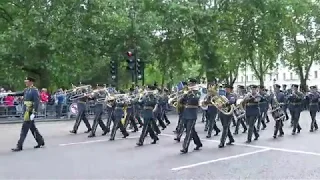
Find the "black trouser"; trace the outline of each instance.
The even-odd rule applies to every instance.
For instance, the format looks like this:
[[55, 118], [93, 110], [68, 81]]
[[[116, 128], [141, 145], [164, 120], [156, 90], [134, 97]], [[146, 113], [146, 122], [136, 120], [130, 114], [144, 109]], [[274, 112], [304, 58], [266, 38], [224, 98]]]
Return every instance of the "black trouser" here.
[[156, 114], [156, 119], [157, 119], [160, 126], [164, 129], [166, 128], [166, 126], [162, 118], [162, 112], [160, 112]]
[[78, 113], [76, 119], [73, 129], [73, 131], [77, 132], [78, 129], [81, 122], [82, 119], [85, 124], [88, 130], [91, 130], [91, 126], [87, 118], [86, 117], [85, 110], [82, 110], [78, 109]]
[[222, 133], [220, 140], [220, 145], [225, 145], [226, 138], [228, 137], [229, 139], [229, 141], [234, 141], [234, 139], [230, 130], [230, 126], [232, 121], [232, 115], [227, 115], [220, 113], [220, 117], [221, 123], [223, 128]]
[[162, 114], [161, 119], [162, 119], [168, 124], [170, 124], [171, 123], [166, 114], [166, 110], [162, 110]]
[[103, 108], [102, 106], [100, 107], [95, 107], [95, 116], [92, 127], [91, 135], [95, 135], [98, 125], [99, 125], [104, 132], [108, 131], [107, 130], [107, 129], [103, 121], [102, 120]]
[[281, 135], [285, 134], [284, 133], [283, 128], [283, 119], [279, 119], [281, 120], [276, 120], [275, 122], [274, 137], [276, 137], [279, 131], [280, 136]]
[[250, 141], [252, 140], [252, 135], [254, 134], [257, 139], [259, 136], [258, 132], [255, 126], [256, 121], [258, 117], [258, 115], [249, 115], [251, 116], [246, 116], [246, 119], [248, 123], [249, 128], [248, 129], [248, 133], [247, 140]]
[[[151, 118], [143, 118], [144, 122], [142, 123], [144, 124], [142, 130], [141, 135], [140, 133], [139, 143], [143, 144], [144, 142], [144, 140], [147, 134], [151, 135], [150, 136], [153, 140], [157, 140], [158, 138], [156, 134], [155, 133], [152, 128], [152, 123], [153, 125], [152, 121], [155, 121]], [[155, 122], [154, 124], [156, 124]]]
[[110, 129], [112, 118], [114, 111], [115, 110], [110, 110], [108, 113], [106, 124], [107, 133], [108, 132], [110, 132]]
[[134, 130], [137, 131], [139, 130], [136, 123], [132, 112], [131, 113], [127, 113], [125, 119], [126, 117], [125, 122], [125, 129], [127, 127], [129, 123], [133, 126]]
[[260, 129], [262, 123], [263, 128], [264, 128], [268, 127], [266, 125], [265, 118], [266, 120], [267, 111], [263, 110], [262, 111], [259, 117], [258, 116], [257, 131], [261, 130]]
[[299, 132], [301, 128], [299, 124], [300, 115], [301, 111], [300, 108], [294, 108], [290, 109], [291, 118], [293, 127], [292, 133], [293, 132], [294, 134], [297, 130], [297, 128]]
[[245, 121], [245, 117], [243, 117], [238, 119], [237, 118], [236, 123], [235, 132], [233, 133], [238, 134], [240, 124], [241, 124], [245, 132], [247, 129], [247, 127]]
[[23, 122], [20, 134], [20, 137], [17, 144], [17, 148], [22, 148], [23, 146], [24, 141], [28, 133], [29, 130], [29, 128], [33, 136], [38, 144], [39, 145], [40, 145], [44, 144], [44, 140], [42, 136], [38, 130], [36, 126], [34, 121], [28, 120]]
[[178, 115], [180, 116], [179, 117], [177, 126], [176, 131], [177, 139], [179, 139], [180, 141], [181, 138], [185, 128], [182, 117], [182, 113]]
[[202, 145], [201, 141], [195, 129], [196, 119], [192, 119], [192, 120], [190, 119], [186, 120], [188, 119], [183, 119], [185, 127], [186, 127], [186, 138], [185, 136], [183, 144], [182, 146], [183, 150], [188, 150], [188, 149], [191, 139], [193, 139], [194, 143], [198, 146]]
[[315, 129], [313, 128], [318, 129], [318, 126], [316, 120], [316, 115], [317, 111], [312, 111], [310, 110], [311, 121], [311, 125], [310, 130], [314, 130]]
[[210, 136], [211, 138], [212, 132], [214, 129], [216, 132], [217, 133], [221, 132], [219, 131], [221, 130], [217, 127], [216, 123], [216, 119], [217, 113], [208, 113], [207, 111], [207, 115], [208, 131], [208, 136]]
[[111, 131], [110, 140], [114, 140], [115, 138], [116, 132], [118, 129], [119, 128], [121, 132], [124, 136], [128, 135], [128, 133], [125, 128], [123, 124], [121, 122], [122, 117], [116, 117], [112, 116], [111, 118], [113, 121], [113, 126]]

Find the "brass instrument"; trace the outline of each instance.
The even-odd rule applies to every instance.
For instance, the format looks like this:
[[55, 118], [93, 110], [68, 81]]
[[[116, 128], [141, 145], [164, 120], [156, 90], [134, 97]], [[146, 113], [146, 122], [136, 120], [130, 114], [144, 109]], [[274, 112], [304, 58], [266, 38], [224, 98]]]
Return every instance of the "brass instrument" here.
[[218, 93], [217, 88], [216, 86], [212, 86], [208, 91], [211, 95], [211, 103], [222, 113], [226, 115], [230, 115], [234, 113], [233, 112], [235, 108], [235, 106], [233, 105], [230, 106], [230, 110], [229, 107], [226, 105], [230, 102], [229, 101], [226, 96], [220, 96]]
[[273, 99], [274, 101], [272, 102], [274, 102], [271, 106], [271, 111], [270, 109], [271, 114], [275, 121], [282, 120], [284, 120], [285, 116], [285, 114], [282, 108], [281, 109], [281, 105], [278, 101], [276, 97], [276, 95], [274, 95]]
[[91, 85], [87, 85], [77, 86], [79, 87], [72, 85], [73, 87], [71, 90], [67, 90], [67, 94], [71, 94], [70, 95], [69, 99], [72, 101], [79, 99], [80, 99], [89, 95], [92, 91], [92, 87]]
[[168, 103], [175, 108], [177, 108], [179, 104], [177, 103], [179, 103], [179, 99], [183, 97], [182, 96], [188, 93], [189, 92], [185, 90], [181, 90], [176, 93], [169, 95]]

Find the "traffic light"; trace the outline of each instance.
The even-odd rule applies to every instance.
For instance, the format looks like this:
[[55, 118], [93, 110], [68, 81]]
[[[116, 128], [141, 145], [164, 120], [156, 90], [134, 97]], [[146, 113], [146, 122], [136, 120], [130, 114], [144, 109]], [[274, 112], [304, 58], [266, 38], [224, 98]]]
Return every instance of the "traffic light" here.
[[110, 69], [111, 77], [114, 81], [117, 77], [117, 65], [115, 60], [111, 60], [110, 63]]
[[136, 67], [137, 79], [140, 80], [142, 79], [143, 75], [143, 69], [144, 71], [143, 66], [143, 62], [139, 59], [137, 59], [136, 62]]
[[135, 63], [134, 59], [135, 61], [135, 58], [133, 52], [129, 51], [127, 53], [127, 64], [128, 62], [127, 67], [128, 70], [132, 70], [133, 72], [135, 64]]

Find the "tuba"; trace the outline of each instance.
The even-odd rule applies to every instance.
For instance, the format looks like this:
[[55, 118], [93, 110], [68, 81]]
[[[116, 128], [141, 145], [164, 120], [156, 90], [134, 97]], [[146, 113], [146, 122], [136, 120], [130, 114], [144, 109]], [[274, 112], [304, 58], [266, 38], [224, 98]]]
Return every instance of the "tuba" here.
[[[212, 95], [211, 102], [220, 112], [226, 115], [232, 115], [234, 111], [234, 105], [231, 105], [231, 107], [229, 107], [226, 105], [230, 102], [229, 101], [226, 96], [222, 95], [219, 95], [215, 86], [212, 86], [210, 90]], [[209, 93], [209, 90], [208, 91]]]

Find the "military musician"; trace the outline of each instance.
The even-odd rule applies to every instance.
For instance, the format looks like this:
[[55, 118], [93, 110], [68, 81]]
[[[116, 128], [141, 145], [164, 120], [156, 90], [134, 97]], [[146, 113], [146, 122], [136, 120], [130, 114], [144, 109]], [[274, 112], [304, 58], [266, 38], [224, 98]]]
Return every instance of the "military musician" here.
[[161, 108], [161, 120], [162, 118], [168, 127], [169, 123], [170, 125], [171, 123], [166, 114], [166, 112], [168, 107], [168, 103], [169, 97], [168, 99], [169, 91], [167, 88], [165, 88], [161, 91], [163, 92], [161, 96], [162, 97], [161, 101], [162, 100], [160, 104], [159, 104]]
[[[166, 125], [163, 120], [162, 115], [162, 108], [165, 103], [165, 102], [162, 96], [160, 95], [158, 98], [158, 107], [154, 113], [155, 113], [155, 117], [159, 124], [162, 128], [163, 131], [166, 127]], [[158, 93], [161, 94], [162, 94], [162, 90], [158, 88], [157, 89]]]
[[109, 106], [114, 107], [114, 109], [111, 118], [113, 120], [113, 124], [110, 136], [110, 141], [116, 140], [115, 139], [116, 133], [118, 129], [118, 127], [123, 135], [123, 138], [125, 138], [130, 135], [129, 134], [126, 130], [126, 129], [123, 123], [122, 125], [121, 119], [124, 117], [124, 109], [126, 105], [125, 102], [124, 92], [122, 91], [120, 91], [121, 95], [117, 94], [113, 95], [112, 94], [110, 98], [109, 96], [108, 99], [109, 103], [114, 103], [109, 105]]
[[251, 93], [248, 93], [245, 97], [243, 102], [245, 103], [246, 117], [246, 118], [249, 128], [248, 127], [247, 143], [251, 143], [252, 139], [252, 135], [254, 134], [255, 138], [254, 140], [258, 140], [259, 136], [258, 132], [255, 125], [256, 121], [259, 117], [260, 116], [260, 112], [258, 103], [260, 102], [261, 98], [262, 97], [258, 94], [257, 89], [258, 86], [254, 85], [251, 85]]
[[319, 103], [320, 95], [318, 91], [316, 86], [310, 86], [310, 91], [307, 95], [306, 97], [309, 103], [309, 110], [311, 118], [311, 121], [310, 132], [313, 132], [314, 130], [318, 130], [318, 125], [316, 121], [316, 114], [319, 109]]
[[[240, 123], [243, 129], [243, 132], [241, 133], [246, 133], [247, 129], [247, 127], [245, 121], [245, 116], [244, 116], [242, 117], [241, 117], [237, 119], [236, 118], [236, 123], [235, 130], [233, 134], [236, 135], [239, 133], [239, 129]], [[239, 99], [243, 99], [245, 95], [245, 87], [241, 85], [239, 85], [237, 89], [238, 93], [237, 100]], [[242, 113], [237, 111], [236, 110], [236, 116], [240, 115], [238, 114], [237, 113]]]
[[153, 86], [148, 86], [147, 90], [141, 99], [139, 100], [142, 105], [143, 109], [142, 110], [143, 125], [142, 131], [140, 135], [139, 141], [137, 142], [137, 146], [142, 146], [144, 143], [145, 138], [148, 133], [153, 140], [154, 141], [150, 144], [156, 144], [156, 143], [159, 139], [155, 132], [154, 133], [152, 121], [156, 122], [155, 121], [154, 113], [158, 107], [157, 108], [158, 101], [153, 92], [156, 88]]
[[15, 148], [11, 150], [15, 152], [20, 151], [23, 149], [23, 144], [26, 137], [29, 131], [30, 130], [37, 143], [37, 145], [33, 147], [35, 148], [39, 148], [45, 145], [44, 139], [38, 130], [35, 124], [34, 119], [37, 114], [38, 106], [39, 108], [40, 99], [40, 95], [38, 90], [34, 85], [35, 79], [31, 77], [27, 77], [24, 82], [27, 88], [23, 91], [21, 92], [11, 93], [7, 95], [10, 96], [23, 96], [23, 105], [24, 103], [23, 112], [23, 119], [24, 119], [21, 130], [20, 137], [17, 144]]
[[266, 122], [266, 118], [269, 106], [269, 101], [268, 103], [269, 98], [265, 90], [265, 87], [261, 85], [260, 87], [259, 85], [259, 93], [261, 97], [261, 99], [259, 103], [260, 115], [258, 119], [257, 128], [258, 133], [260, 130], [261, 124], [263, 125], [262, 130], [263, 130], [267, 127]]
[[235, 142], [235, 141], [232, 134], [230, 130], [230, 126], [232, 121], [233, 115], [232, 109], [236, 102], [236, 96], [233, 92], [232, 94], [233, 86], [229, 85], [225, 85], [225, 90], [226, 92], [225, 97], [227, 98], [228, 102], [228, 103], [224, 105], [226, 107], [218, 107], [219, 109], [222, 108], [227, 109], [225, 110], [230, 111], [230, 114], [227, 114], [221, 111], [220, 110], [219, 115], [221, 122], [223, 128], [222, 133], [220, 140], [219, 148], [223, 148], [225, 145], [225, 143], [228, 136], [229, 141], [226, 145], [230, 145]]
[[[284, 112], [286, 108], [285, 106], [286, 102], [286, 98], [284, 93], [280, 89], [281, 86], [277, 84], [275, 84], [274, 87], [273, 100], [272, 98], [270, 105], [271, 103], [271, 108], [273, 111], [275, 107], [276, 109], [278, 104], [279, 105], [285, 115], [285, 112]], [[283, 126], [283, 120], [281, 119], [275, 121], [274, 131], [273, 138], [277, 138], [277, 134], [280, 138], [281, 137], [284, 135]], [[279, 136], [278, 134], [279, 132]]]
[[300, 125], [299, 124], [300, 114], [302, 110], [302, 102], [304, 99], [304, 94], [298, 91], [298, 89], [299, 85], [295, 84], [292, 84], [292, 92], [289, 96], [288, 98], [289, 104], [289, 109], [291, 116], [292, 124], [293, 126], [292, 135], [295, 135], [296, 133], [300, 133], [301, 129]]
[[76, 90], [83, 95], [74, 100], [77, 101], [77, 106], [78, 112], [75, 123], [72, 130], [71, 129], [70, 133], [76, 134], [78, 129], [82, 119], [87, 128], [87, 132], [86, 130], [85, 133], [89, 133], [92, 129], [91, 130], [91, 126], [86, 116], [86, 107], [88, 99], [89, 93], [87, 89], [78, 88], [80, 89]]
[[[131, 98], [126, 101], [126, 109], [125, 107], [126, 112], [125, 123], [125, 129], [129, 123], [133, 128], [134, 130], [131, 132], [137, 132], [139, 130], [136, 123], [134, 113], [134, 103], [132, 98]], [[129, 91], [129, 96], [132, 96], [133, 91], [130, 91], [133, 89], [129, 89], [130, 93]]]
[[177, 101], [177, 105], [178, 119], [178, 123], [176, 129], [176, 137], [174, 139], [175, 141], [180, 142], [181, 138], [186, 127], [185, 128], [185, 124], [183, 120], [183, 116], [184, 112], [187, 102], [187, 97], [186, 99], [187, 93], [187, 89], [188, 87], [186, 82], [182, 82], [182, 83], [184, 86], [183, 90], [182, 91], [183, 94], [178, 97]]
[[212, 131], [215, 130], [215, 132], [214, 136], [218, 136], [221, 131], [220, 130], [217, 126], [216, 121], [216, 119], [218, 111], [217, 107], [213, 104], [212, 105], [213, 97], [213, 96], [217, 95], [214, 88], [216, 88], [213, 86], [211, 87], [209, 87], [207, 93], [206, 97], [204, 98], [203, 105], [204, 105], [208, 106], [206, 114], [207, 116], [208, 129], [206, 138], [211, 138], [212, 134]]
[[92, 129], [88, 137], [95, 137], [95, 135], [98, 125], [100, 126], [103, 131], [102, 136], [106, 135], [108, 132], [106, 127], [103, 121], [102, 122], [102, 117], [104, 106], [104, 100], [100, 100], [105, 98], [107, 94], [106, 90], [102, 87], [105, 85], [97, 84], [97, 89], [93, 91], [93, 92], [89, 97], [94, 100], [95, 104], [94, 109], [94, 113], [95, 115], [92, 127]]
[[183, 113], [183, 117], [182, 117], [184, 125], [186, 129], [186, 136], [183, 143], [182, 148], [180, 151], [182, 153], [188, 153], [188, 148], [191, 140], [192, 138], [196, 146], [193, 150], [199, 150], [202, 146], [201, 140], [200, 139], [195, 129], [196, 119], [197, 121], [197, 115], [199, 104], [200, 95], [201, 95], [197, 86], [196, 87], [197, 80], [192, 78], [190, 79], [189, 80], [189, 84], [188, 89], [189, 87], [188, 93], [184, 96], [186, 103], [185, 109], [184, 109]]

